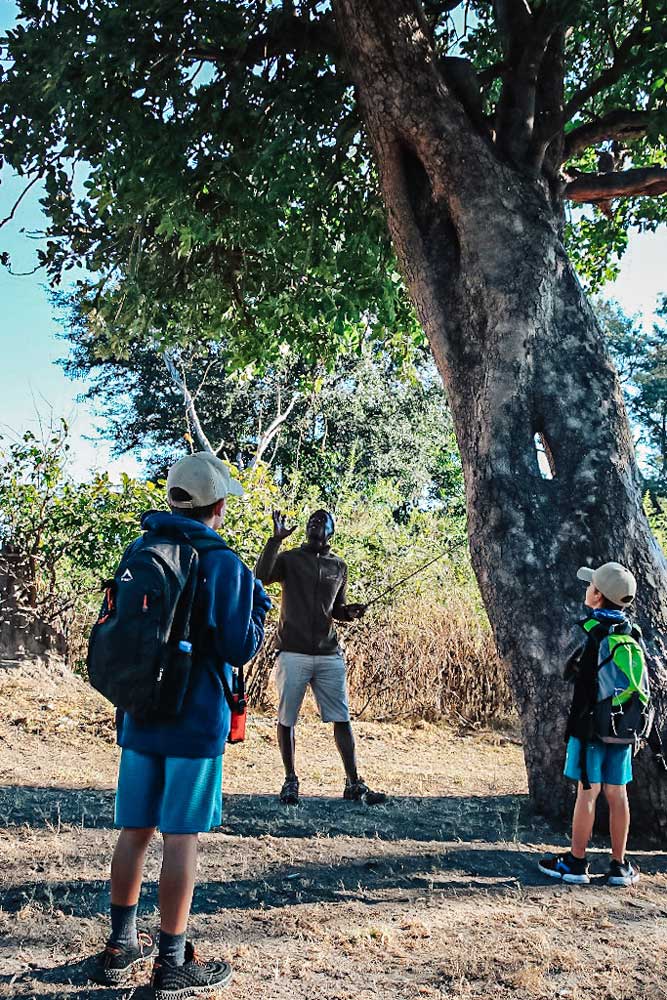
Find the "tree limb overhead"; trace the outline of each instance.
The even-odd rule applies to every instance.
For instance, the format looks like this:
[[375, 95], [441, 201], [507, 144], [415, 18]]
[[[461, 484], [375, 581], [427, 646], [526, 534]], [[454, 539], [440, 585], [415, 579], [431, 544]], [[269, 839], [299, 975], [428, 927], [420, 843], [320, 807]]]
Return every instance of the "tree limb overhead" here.
[[667, 193], [667, 169], [659, 167], [633, 168], [625, 171], [596, 174], [584, 174], [569, 182], [565, 188], [565, 196], [571, 201], [585, 203], [604, 201], [620, 197], [628, 197], [648, 195], [655, 196]]
[[651, 126], [667, 119], [667, 112], [663, 111], [652, 112], [639, 110], [616, 109], [590, 122], [577, 127], [566, 136], [564, 151], [564, 161], [576, 155], [585, 149], [602, 141], [613, 139], [631, 141], [641, 137], [649, 130]]
[[224, 64], [237, 63], [250, 67], [279, 56], [310, 51], [328, 52], [333, 55], [338, 54], [340, 49], [337, 33], [331, 17], [321, 16], [316, 20], [277, 11], [269, 20], [265, 31], [249, 39], [244, 49], [237, 49], [200, 46], [186, 50], [189, 58]]
[[583, 108], [589, 100], [617, 82], [636, 57], [632, 55], [632, 49], [641, 41], [644, 47], [651, 41], [643, 32], [646, 21], [646, 12], [644, 7], [641, 14], [620, 45], [615, 46], [611, 65], [604, 70], [573, 96], [566, 106], [563, 121], [567, 122], [579, 111]]

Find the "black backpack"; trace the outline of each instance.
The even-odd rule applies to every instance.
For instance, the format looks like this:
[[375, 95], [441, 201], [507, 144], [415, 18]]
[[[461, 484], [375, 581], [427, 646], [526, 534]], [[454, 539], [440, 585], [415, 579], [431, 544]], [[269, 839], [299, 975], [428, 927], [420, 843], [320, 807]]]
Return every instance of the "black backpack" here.
[[127, 550], [113, 578], [104, 583], [105, 596], [98, 620], [92, 629], [89, 641], [87, 664], [90, 683], [114, 705], [141, 721], [175, 718], [179, 713], [189, 684], [192, 667], [191, 619], [198, 578], [199, 553], [212, 548], [228, 548], [222, 540], [198, 540], [195, 548], [187, 538], [148, 532]]

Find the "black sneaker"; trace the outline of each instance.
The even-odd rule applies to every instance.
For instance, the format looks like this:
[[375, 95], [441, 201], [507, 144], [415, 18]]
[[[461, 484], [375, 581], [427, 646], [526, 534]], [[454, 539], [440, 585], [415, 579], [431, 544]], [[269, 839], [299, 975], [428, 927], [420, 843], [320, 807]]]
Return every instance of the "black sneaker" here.
[[158, 953], [154, 938], [149, 934], [140, 931], [138, 935], [138, 947], [129, 947], [108, 943], [103, 951], [93, 958], [91, 968], [88, 974], [89, 979], [99, 984], [111, 986], [121, 984], [130, 978], [133, 968], [139, 964], [151, 959]]
[[343, 795], [344, 800], [362, 802], [367, 805], [385, 804], [389, 798], [385, 793], [372, 791], [362, 779], [352, 782], [347, 778]]
[[576, 884], [590, 884], [589, 868], [587, 861], [574, 858], [569, 851], [568, 854], [542, 859], [538, 862], [538, 869], [544, 874], [567, 883]]
[[294, 805], [298, 804], [299, 798], [299, 779], [294, 775], [293, 777], [286, 778], [281, 790], [279, 798], [281, 803], [287, 805]]
[[185, 963], [181, 966], [173, 966], [156, 960], [151, 983], [155, 1000], [181, 1000], [209, 993], [213, 990], [223, 988], [230, 983], [233, 974], [230, 964], [223, 962], [204, 962], [198, 958], [191, 942], [186, 942]]
[[605, 880], [607, 885], [619, 887], [628, 887], [636, 884], [640, 878], [640, 871], [638, 866], [634, 866], [628, 861], [621, 863], [612, 858]]

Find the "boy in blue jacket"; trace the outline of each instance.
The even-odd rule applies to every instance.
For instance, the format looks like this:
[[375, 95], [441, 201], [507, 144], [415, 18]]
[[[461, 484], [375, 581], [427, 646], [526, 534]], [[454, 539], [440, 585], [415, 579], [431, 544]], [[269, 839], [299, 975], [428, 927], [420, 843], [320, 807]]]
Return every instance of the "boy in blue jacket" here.
[[[194, 548], [203, 543], [191, 625], [195, 658], [191, 680], [180, 716], [167, 721], [141, 722], [119, 710], [117, 720], [117, 740], [121, 750], [114, 823], [121, 829], [111, 864], [111, 934], [105, 950], [95, 958], [91, 978], [106, 985], [116, 985], [128, 978], [134, 965], [156, 956], [151, 986], [157, 1000], [197, 996], [228, 984], [232, 974], [227, 962], [201, 962], [185, 937], [195, 879], [198, 835], [221, 823], [222, 789], [222, 758], [231, 720], [222, 682], [223, 672], [229, 686], [233, 667], [241, 667], [255, 655], [263, 640], [265, 615], [271, 603], [261, 584], [231, 549], [205, 546], [223, 522], [228, 495], [242, 496], [243, 490], [222, 461], [210, 454], [198, 453], [181, 458], [168, 472], [167, 491], [171, 512], [152, 512], [142, 517], [143, 530], [187, 538]], [[150, 935], [137, 932], [136, 916], [146, 850], [158, 826], [163, 836], [163, 860], [159, 886], [160, 930], [158, 947]], [[131, 544], [142, 546], [143, 536]]]

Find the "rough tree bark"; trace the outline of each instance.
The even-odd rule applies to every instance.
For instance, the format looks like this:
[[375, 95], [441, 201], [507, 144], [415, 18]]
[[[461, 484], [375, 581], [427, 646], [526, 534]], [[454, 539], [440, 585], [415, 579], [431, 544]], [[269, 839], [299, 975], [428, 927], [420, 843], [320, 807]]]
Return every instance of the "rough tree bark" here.
[[[539, 171], [519, 170], [473, 124], [437, 69], [417, 3], [412, 0], [333, 0], [336, 19], [377, 165], [392, 238], [410, 291], [447, 390], [463, 462], [472, 560], [499, 651], [507, 663], [521, 721], [530, 794], [537, 807], [546, 814], [565, 815], [571, 803], [571, 789], [562, 777], [564, 716], [571, 694], [562, 681], [562, 662], [584, 595], [575, 574], [579, 565], [616, 559], [630, 566], [639, 579], [638, 617], [652, 648], [652, 682], [663, 732], [667, 708], [667, 660], [662, 636], [667, 620], [667, 567], [645, 518], [633, 447], [618, 381], [593, 314], [564, 249], [552, 190]], [[646, 753], [638, 758], [633, 790], [635, 827], [667, 833], [667, 781]], [[543, 479], [538, 468], [534, 435], [541, 433], [553, 457], [554, 478]], [[524, 142], [519, 122], [511, 123], [518, 141]]]

